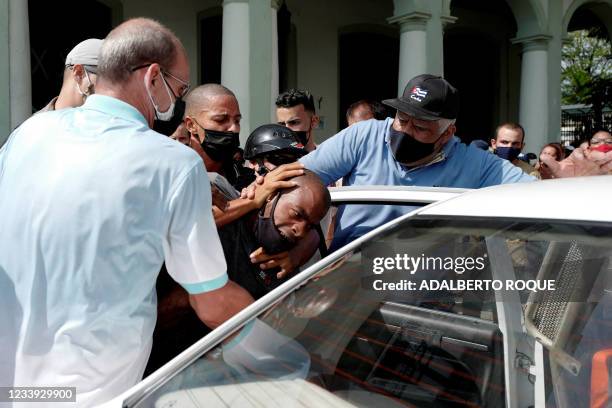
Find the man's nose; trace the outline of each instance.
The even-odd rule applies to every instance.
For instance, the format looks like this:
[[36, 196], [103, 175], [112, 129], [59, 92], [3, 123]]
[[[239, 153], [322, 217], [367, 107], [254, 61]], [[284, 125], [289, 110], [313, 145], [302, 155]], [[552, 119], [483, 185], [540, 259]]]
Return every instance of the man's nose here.
[[296, 239], [300, 239], [304, 238], [309, 229], [309, 225], [308, 222], [304, 221], [300, 221], [293, 224], [292, 228], [294, 235]]
[[228, 131], [238, 133], [240, 132], [240, 124], [238, 123], [233, 123], [229, 129], [228, 130]]

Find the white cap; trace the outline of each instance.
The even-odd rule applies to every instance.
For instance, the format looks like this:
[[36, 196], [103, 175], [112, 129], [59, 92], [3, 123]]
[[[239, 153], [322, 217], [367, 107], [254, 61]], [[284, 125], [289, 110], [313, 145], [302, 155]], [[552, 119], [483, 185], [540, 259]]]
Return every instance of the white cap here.
[[97, 67], [98, 63], [98, 57], [103, 40], [92, 38], [83, 41], [76, 45], [67, 55], [65, 64], [66, 66], [78, 64]]

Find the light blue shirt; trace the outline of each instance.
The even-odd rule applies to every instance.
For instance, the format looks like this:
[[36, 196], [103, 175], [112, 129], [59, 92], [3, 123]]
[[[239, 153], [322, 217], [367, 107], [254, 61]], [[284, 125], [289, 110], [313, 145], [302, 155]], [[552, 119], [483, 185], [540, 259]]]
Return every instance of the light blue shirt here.
[[[442, 148], [443, 159], [436, 163], [412, 169], [408, 169], [395, 160], [389, 146], [389, 130], [394, 118], [388, 118], [384, 120], [371, 120], [359, 122], [345, 129], [321, 144], [312, 152], [300, 159], [303, 164], [322, 178], [323, 182], [327, 184], [344, 177], [344, 185], [390, 185], [471, 188], [480, 188], [499, 184], [529, 181], [535, 180], [507, 161], [489, 153], [463, 143], [455, 136]], [[363, 235], [369, 231], [416, 208], [411, 206], [381, 205], [351, 205], [338, 208], [334, 240], [330, 249], [336, 249]]]
[[41, 113], [29, 119], [14, 132], [0, 152], [0, 323], [0, 386], [77, 386], [77, 403], [83, 406], [91, 406], [115, 396], [140, 380], [149, 354], [156, 317], [156, 278], [164, 259], [171, 276], [192, 294], [219, 288], [227, 282], [226, 266], [211, 210], [210, 184], [201, 159], [193, 150], [149, 129], [144, 117], [131, 105], [111, 97], [94, 95], [80, 108]]

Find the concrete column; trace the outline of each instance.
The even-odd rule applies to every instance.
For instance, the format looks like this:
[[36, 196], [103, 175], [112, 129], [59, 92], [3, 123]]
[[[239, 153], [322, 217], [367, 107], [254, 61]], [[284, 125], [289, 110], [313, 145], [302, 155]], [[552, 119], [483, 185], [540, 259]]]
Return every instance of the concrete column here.
[[17, 0], [0, 0], [0, 61], [0, 119], [0, 146], [5, 142], [11, 130], [18, 126], [32, 114], [29, 27], [27, 1]]
[[408, 81], [415, 76], [428, 72], [427, 55], [427, 22], [431, 17], [431, 13], [413, 12], [391, 18], [387, 21], [392, 24], [399, 24], [400, 28], [400, 50], [399, 65], [398, 88], [398, 95], [401, 95]]
[[221, 83], [235, 93], [239, 103], [242, 115], [240, 140], [245, 140], [250, 130], [250, 84], [249, 80], [250, 48], [250, 24], [248, 0], [223, 0], [222, 40]]
[[222, 74], [222, 83], [234, 92], [238, 99], [242, 115], [240, 139], [243, 145], [252, 130], [258, 126], [270, 122], [273, 112], [272, 108], [273, 102], [278, 94], [278, 46], [276, 14], [280, 4], [280, 0], [224, 0], [223, 5]]
[[270, 84], [271, 94], [270, 117], [271, 123], [276, 122], [276, 116], [275, 112], [276, 108], [275, 102], [279, 92], [279, 71], [278, 48], [278, 36], [277, 13], [281, 5], [281, 0], [271, 0], [271, 52], [272, 56], [271, 63], [271, 71], [272, 75]]
[[550, 132], [548, 120], [549, 115], [548, 68], [548, 43], [552, 37], [543, 35], [515, 39], [511, 42], [522, 44], [522, 58], [520, 92], [519, 123], [524, 127], [526, 135], [524, 151], [538, 153], [540, 148], [545, 144], [549, 138], [548, 132]]

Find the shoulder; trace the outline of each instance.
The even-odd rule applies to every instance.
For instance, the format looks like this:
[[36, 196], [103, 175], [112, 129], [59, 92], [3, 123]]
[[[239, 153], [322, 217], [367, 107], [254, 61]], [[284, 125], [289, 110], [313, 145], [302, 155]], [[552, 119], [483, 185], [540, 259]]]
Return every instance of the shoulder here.
[[229, 200], [233, 200], [239, 198], [240, 194], [238, 192], [225, 177], [218, 173], [214, 172], [208, 172], [208, 177], [211, 183], [217, 187], [220, 191], [225, 197], [225, 198]]
[[383, 120], [372, 119], [356, 123], [348, 128], [346, 130], [352, 129], [354, 133], [363, 138], [365, 142], [373, 142], [375, 143], [385, 139], [389, 129], [393, 121], [393, 118], [387, 118]]

